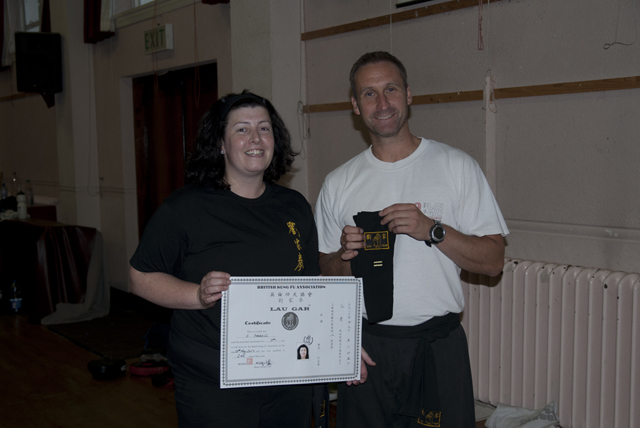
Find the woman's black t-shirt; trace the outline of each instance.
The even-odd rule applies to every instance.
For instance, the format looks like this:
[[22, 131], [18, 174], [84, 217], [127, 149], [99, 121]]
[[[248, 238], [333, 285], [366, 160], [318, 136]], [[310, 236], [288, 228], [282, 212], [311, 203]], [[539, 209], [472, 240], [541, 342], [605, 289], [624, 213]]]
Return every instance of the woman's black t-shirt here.
[[[258, 199], [245, 199], [231, 192], [193, 185], [188, 185], [171, 194], [159, 208], [146, 227], [138, 247], [130, 262], [132, 267], [141, 272], [162, 272], [199, 285], [204, 275], [211, 271], [226, 272], [233, 276], [319, 276], [317, 233], [311, 208], [305, 198], [296, 191], [276, 185], [267, 185], [264, 193]], [[170, 364], [214, 382], [219, 382], [220, 316], [220, 303], [207, 310], [174, 310], [172, 315], [169, 356]]]

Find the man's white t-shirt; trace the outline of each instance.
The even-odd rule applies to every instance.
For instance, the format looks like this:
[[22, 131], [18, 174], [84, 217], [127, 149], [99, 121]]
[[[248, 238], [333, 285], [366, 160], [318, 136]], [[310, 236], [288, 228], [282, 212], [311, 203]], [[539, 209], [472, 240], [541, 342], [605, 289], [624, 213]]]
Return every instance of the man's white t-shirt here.
[[[411, 203], [417, 205], [424, 214], [468, 235], [483, 236], [509, 233], [508, 229], [496, 201], [480, 167], [472, 157], [460, 150], [447, 145], [423, 138], [418, 148], [407, 158], [391, 163], [378, 160], [369, 148], [333, 171], [326, 178], [316, 204], [316, 220], [319, 238], [319, 251], [328, 254], [339, 250], [342, 230], [346, 225], [355, 226], [353, 216], [362, 211], [379, 211], [395, 203]], [[451, 312], [458, 313], [464, 309], [464, 299], [459, 277], [460, 269], [435, 246], [431, 247], [407, 235], [396, 235], [394, 255], [394, 299], [393, 318], [380, 324], [408, 326], [420, 324], [435, 316], [441, 316]]]

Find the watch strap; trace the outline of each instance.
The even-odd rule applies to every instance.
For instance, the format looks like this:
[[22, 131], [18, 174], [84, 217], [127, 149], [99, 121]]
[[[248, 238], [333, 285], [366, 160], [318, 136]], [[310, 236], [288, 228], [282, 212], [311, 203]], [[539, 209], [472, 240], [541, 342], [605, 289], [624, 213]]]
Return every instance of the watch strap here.
[[[429, 240], [426, 240], [425, 243], [429, 248], [433, 245], [437, 245], [444, 240], [444, 230], [442, 224], [438, 221], [434, 219], [431, 219], [434, 221], [434, 225], [430, 228], [429, 233]], [[434, 230], [438, 227], [439, 227], [443, 229], [443, 235], [442, 239], [438, 240], [433, 239], [434, 235], [433, 234]]]

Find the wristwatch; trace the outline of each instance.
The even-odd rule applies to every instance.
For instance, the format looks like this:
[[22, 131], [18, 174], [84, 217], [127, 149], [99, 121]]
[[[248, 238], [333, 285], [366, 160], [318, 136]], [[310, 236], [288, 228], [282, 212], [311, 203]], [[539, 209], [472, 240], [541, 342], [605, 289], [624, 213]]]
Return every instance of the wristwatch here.
[[446, 233], [444, 228], [442, 224], [436, 220], [433, 220], [435, 224], [431, 227], [429, 232], [430, 240], [424, 242], [427, 246], [431, 247], [431, 244], [436, 245], [443, 241]]

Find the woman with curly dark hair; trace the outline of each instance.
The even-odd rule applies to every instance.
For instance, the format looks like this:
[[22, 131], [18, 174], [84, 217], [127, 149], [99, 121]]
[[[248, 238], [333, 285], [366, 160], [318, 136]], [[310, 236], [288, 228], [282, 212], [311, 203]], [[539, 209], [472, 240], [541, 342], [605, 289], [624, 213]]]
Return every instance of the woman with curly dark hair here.
[[190, 183], [169, 196], [150, 220], [131, 262], [130, 273], [132, 292], [156, 304], [173, 309], [168, 356], [175, 380], [175, 397], [180, 427], [254, 427], [271, 426], [306, 427], [310, 424], [312, 385], [292, 385], [230, 389], [220, 389], [220, 297], [230, 286], [230, 276], [319, 276], [317, 234], [311, 209], [305, 198], [296, 191], [279, 186], [275, 182], [288, 171], [296, 153], [291, 149], [290, 134], [270, 101], [244, 90], [241, 94], [230, 94], [217, 101], [201, 120], [194, 152], [188, 161], [187, 176]]
[[204, 115], [199, 124], [199, 131], [195, 143], [195, 149], [189, 160], [187, 168], [187, 179], [202, 185], [210, 185], [217, 189], [228, 189], [229, 185], [225, 180], [225, 162], [222, 147], [222, 143], [228, 120], [229, 109], [234, 110], [241, 107], [262, 107], [267, 110], [273, 128], [273, 137], [275, 144], [272, 162], [264, 172], [263, 179], [269, 183], [274, 183], [288, 171], [297, 153], [292, 150], [291, 146], [290, 135], [283, 121], [269, 101], [245, 91], [240, 94], [230, 94], [222, 98], [212, 106], [210, 110]]

